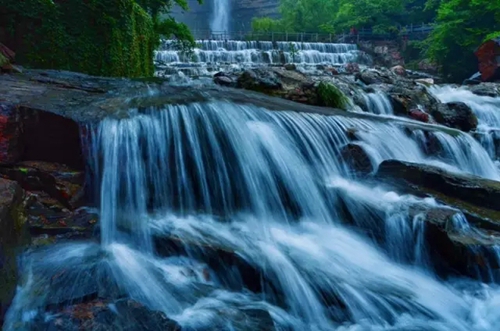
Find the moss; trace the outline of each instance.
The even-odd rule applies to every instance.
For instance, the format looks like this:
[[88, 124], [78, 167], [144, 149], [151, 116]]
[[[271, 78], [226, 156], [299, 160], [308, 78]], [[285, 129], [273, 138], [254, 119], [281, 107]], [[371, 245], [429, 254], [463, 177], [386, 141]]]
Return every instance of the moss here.
[[336, 86], [330, 83], [324, 82], [320, 82], [317, 89], [320, 104], [323, 106], [346, 110], [349, 104], [349, 99], [345, 96], [343, 92], [339, 90]]
[[90, 0], [86, 1], [76, 0], [30, 0], [20, 1], [0, 0], [0, 28], [4, 28], [8, 33], [8, 43], [17, 53], [17, 62], [28, 67], [59, 69], [75, 71], [102, 76], [121, 76], [132, 77], [151, 76], [154, 70], [153, 61], [153, 52], [158, 42], [158, 36], [155, 32], [152, 18], [133, 0]]
[[1, 67], [9, 63], [9, 61], [5, 56], [0, 53], [0, 67]]

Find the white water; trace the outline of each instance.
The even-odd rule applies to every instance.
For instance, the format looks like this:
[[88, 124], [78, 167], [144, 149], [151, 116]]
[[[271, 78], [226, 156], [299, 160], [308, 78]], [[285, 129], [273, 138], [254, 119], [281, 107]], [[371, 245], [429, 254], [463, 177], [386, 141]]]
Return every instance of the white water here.
[[[427, 264], [427, 252], [422, 238], [424, 230], [420, 216], [410, 217], [409, 207], [416, 204], [431, 207], [439, 206], [431, 199], [421, 200], [411, 196], [401, 196], [384, 188], [357, 181], [337, 155], [349, 140], [348, 131], [354, 130], [376, 164], [389, 157], [446, 167], [487, 177], [496, 177], [491, 160], [475, 153], [459, 153], [471, 149], [471, 138], [466, 135], [439, 137], [449, 154], [428, 158], [420, 146], [419, 135], [408, 136], [395, 124], [358, 119], [286, 112], [270, 112], [250, 106], [239, 106], [225, 101], [155, 109], [123, 120], [107, 119], [92, 129], [93, 172], [102, 174], [95, 181], [100, 188], [102, 245], [86, 243], [57, 246], [33, 254], [23, 261], [26, 280], [20, 288], [7, 318], [6, 330], [26, 330], [45, 305], [97, 286], [103, 295], [115, 288], [154, 309], [162, 311], [181, 324], [184, 330], [255, 330], [255, 320], [245, 313], [251, 309], [269, 312], [277, 330], [316, 331], [387, 331], [391, 330], [460, 331], [495, 331], [500, 323], [500, 292], [496, 287], [475, 281], [447, 282], [437, 279]], [[262, 279], [252, 282], [268, 284], [255, 294], [242, 288], [249, 286], [233, 261], [216, 270], [212, 251], [201, 246], [230, 252], [259, 272]], [[384, 245], [379, 246], [374, 238], [346, 227], [339, 206], [341, 199], [357, 224], [367, 231], [385, 227]], [[175, 251], [159, 256], [152, 236], [181, 240], [183, 247], [198, 247], [185, 256]]]
[[473, 93], [464, 88], [456, 88], [449, 86], [438, 87], [431, 88], [431, 92], [439, 98], [443, 102], [463, 102], [469, 106], [478, 118], [478, 137], [480, 142], [489, 154], [492, 159], [497, 159], [499, 155], [495, 143], [500, 137], [500, 98], [496, 98], [485, 96], [480, 96]]
[[374, 114], [389, 115], [393, 115], [394, 111], [391, 102], [386, 94], [381, 92], [374, 93], [369, 93], [364, 96], [367, 106], [369, 112]]
[[[319, 65], [340, 65], [358, 61], [360, 53], [355, 44], [311, 43], [281, 42], [255, 41], [215, 40], [196, 40], [198, 46], [193, 50], [193, 54], [184, 54], [176, 48], [176, 42], [169, 40], [164, 40], [154, 56], [155, 62], [159, 68], [166, 69], [173, 71], [181, 69], [188, 71], [194, 71], [198, 75], [210, 75], [209, 70], [216, 71], [227, 69], [257, 67], [263, 65], [293, 63], [303, 67], [307, 67]], [[295, 51], [291, 51], [292, 46]]]
[[223, 33], [227, 34], [230, 33], [229, 24], [229, 19], [231, 7], [231, 4], [229, 0], [213, 0], [213, 5], [212, 20], [210, 26], [212, 32], [219, 33]]

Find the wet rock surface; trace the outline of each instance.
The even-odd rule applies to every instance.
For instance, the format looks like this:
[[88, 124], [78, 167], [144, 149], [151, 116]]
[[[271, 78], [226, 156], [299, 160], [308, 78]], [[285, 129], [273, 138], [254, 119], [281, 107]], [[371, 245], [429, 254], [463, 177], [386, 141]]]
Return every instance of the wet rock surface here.
[[369, 156], [363, 148], [363, 147], [357, 144], [350, 143], [342, 148], [341, 153], [342, 158], [344, 159], [349, 166], [349, 168], [354, 170], [358, 175], [365, 176], [373, 171], [374, 169], [372, 161]]
[[175, 321], [171, 320], [163, 313], [151, 310], [137, 302], [127, 299], [112, 301], [95, 300], [79, 304], [71, 305], [59, 310], [47, 312], [52, 316], [46, 318], [38, 317], [33, 331], [51, 330], [70, 331], [84, 330], [101, 331], [108, 331], [121, 330], [125, 331], [140, 330], [150, 330], [181, 331], [180, 327]]
[[[277, 68], [271, 72], [247, 71], [240, 76], [216, 75], [214, 81], [225, 88], [213, 87], [195, 90], [184, 87], [167, 87], [162, 81], [151, 83], [159, 92], [149, 98], [136, 93], [137, 99], [125, 101], [125, 92], [134, 88], [141, 89], [147, 84], [139, 81], [111, 80], [61, 73], [37, 73], [18, 80], [0, 76], [0, 83], [19, 84], [25, 94], [12, 90], [7, 101], [0, 100], [0, 125], [4, 125], [6, 135], [0, 137], [0, 226], [0, 266], [0, 284], [6, 280], [0, 292], [3, 311], [10, 302], [18, 278], [14, 260], [25, 243], [25, 232], [31, 240], [30, 253], [34, 261], [44, 261], [49, 251], [85, 238], [87, 253], [60, 268], [54, 268], [54, 264], [35, 265], [39, 290], [51, 292], [44, 309], [52, 318], [37, 320], [41, 330], [179, 330], [179, 325], [161, 313], [153, 311], [129, 299], [105, 264], [109, 262], [107, 254], [98, 244], [98, 215], [93, 209], [83, 207], [91, 203], [84, 193], [83, 148], [79, 140], [81, 124], [97, 120], [119, 108], [132, 103], [144, 107], [152, 105], [221, 99], [264, 106], [271, 109], [318, 113], [326, 115], [347, 116], [382, 122], [386, 120], [360, 114], [343, 112], [333, 109], [307, 106], [317, 103], [317, 82], [291, 68]], [[375, 177], [394, 184], [403, 191], [426, 197], [430, 196], [453, 208], [415, 205], [410, 208], [410, 221], [421, 217], [426, 224], [424, 238], [430, 251], [431, 263], [442, 277], [454, 274], [476, 276], [475, 271], [486, 272], [488, 268], [499, 269], [490, 248], [498, 243], [500, 236], [500, 183], [472, 176], [451, 174], [434, 167], [395, 161], [386, 161], [381, 164]], [[391, 99], [397, 114], [430, 123], [429, 114], [447, 126], [467, 131], [475, 128], [470, 118], [471, 112], [460, 104], [446, 105], [448, 113], [438, 111], [443, 106], [420, 85], [406, 76], [378, 70], [360, 73], [358, 83], [354, 78], [333, 73], [327, 80], [360, 105], [352, 86], [363, 91], [384, 90]], [[155, 248], [162, 257], [186, 256], [205, 261], [210, 269], [216, 272], [219, 281], [230, 290], [272, 293], [281, 306], [287, 305], [280, 301], [283, 295], [261, 269], [247, 261], [242, 255], [227, 247], [208, 244], [202, 241], [182, 241], [174, 235], [154, 237]], [[264, 310], [237, 307], [233, 310], [217, 312], [232, 321], [235, 330], [269, 331], [275, 329], [271, 316]], [[340, 155], [357, 174], [366, 177], [375, 170], [369, 156], [359, 144], [351, 143], [343, 147]], [[345, 309], [344, 302], [328, 288], [320, 288], [321, 300], [340, 309]], [[459, 229], [458, 208], [476, 228], [472, 230]], [[409, 129], [442, 130], [425, 124], [397, 122]], [[249, 91], [241, 92], [228, 88], [235, 86], [267, 93], [289, 100], [271, 98]], [[56, 90], [64, 95], [63, 101], [48, 100], [46, 94], [55, 96]], [[84, 114], [78, 114], [62, 105], [66, 101]], [[210, 281], [211, 276], [207, 268], [201, 281]], [[214, 290], [211, 286], [199, 284], [200, 291]], [[424, 105], [419, 114], [415, 115], [415, 105]], [[179, 93], [172, 96], [162, 96], [166, 91]], [[28, 87], [34, 87], [33, 95], [27, 95]], [[85, 113], [94, 106], [100, 110]], [[73, 283], [83, 284], [78, 287], [67, 285]]]
[[25, 193], [22, 189], [16, 182], [0, 178], [0, 325], [3, 325], [3, 318], [10, 303], [13, 298], [16, 288], [19, 275], [18, 273], [17, 256], [30, 241], [26, 213], [26, 198]]
[[500, 182], [486, 179], [470, 175], [458, 174], [453, 174], [436, 167], [392, 160], [381, 162], [376, 177], [395, 180], [401, 180], [416, 187], [439, 193], [454, 198], [459, 199], [467, 203], [476, 205], [479, 207], [500, 211], [500, 206], [498, 203], [500, 196]]
[[440, 104], [436, 107], [433, 108], [431, 114], [436, 121], [438, 123], [467, 132], [477, 129], [478, 121], [476, 116], [468, 105], [462, 102], [450, 102], [445, 104]]

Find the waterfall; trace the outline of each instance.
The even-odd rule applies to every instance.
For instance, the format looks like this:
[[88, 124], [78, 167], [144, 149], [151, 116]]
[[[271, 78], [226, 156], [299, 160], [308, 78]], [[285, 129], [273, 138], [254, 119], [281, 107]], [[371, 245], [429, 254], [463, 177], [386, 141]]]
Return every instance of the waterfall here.
[[194, 70], [196, 75], [210, 75], [210, 71], [229, 69], [240, 68], [258, 67], [263, 65], [282, 64], [293, 62], [297, 65], [305, 67], [320, 65], [341, 65], [352, 62], [357, 62], [360, 57], [360, 52], [355, 44], [315, 43], [281, 42], [259, 41], [213, 40], [196, 40], [197, 45], [192, 54], [187, 55], [178, 50], [174, 41], [168, 40], [163, 40], [159, 48], [155, 51], [154, 58], [157, 68], [171, 71], [180, 70]]
[[374, 93], [369, 93], [364, 95], [368, 110], [371, 113], [385, 115], [393, 115], [394, 111], [391, 102], [386, 94], [379, 92]]
[[[439, 206], [436, 201], [400, 194], [358, 179], [338, 155], [354, 131], [376, 165], [385, 159], [397, 158], [498, 179], [491, 161], [479, 145], [472, 147], [484, 153], [458, 153], [457, 149], [470, 149], [471, 138], [466, 134], [450, 135], [435, 133], [446, 153], [430, 158], [421, 147], [422, 134], [408, 135], [398, 124], [357, 118], [288, 112], [271, 112], [261, 108], [224, 101], [211, 101], [144, 110], [132, 110], [129, 118], [108, 118], [86, 129], [90, 134], [90, 165], [99, 192], [101, 243], [62, 244], [30, 253], [21, 261], [25, 278], [7, 315], [6, 330], [31, 330], [34, 324], [57, 319], [57, 315], [45, 309], [96, 292], [101, 299], [113, 295], [130, 297], [176, 321], [185, 330], [260, 330], [255, 311], [265, 312], [271, 319], [265, 329], [304, 331], [384, 330], [491, 331], [498, 327], [500, 291], [496, 287], [473, 281], [439, 280], [427, 264], [427, 252], [421, 237], [425, 229], [419, 215], [412, 216], [409, 210], [414, 203], [427, 207]], [[384, 245], [379, 245], [380, 239], [346, 225], [347, 221], [342, 210], [349, 212], [355, 222], [371, 233], [381, 229]], [[459, 221], [463, 215], [458, 211], [453, 211]]]
[[212, 19], [210, 26], [213, 33], [226, 33], [224, 34], [230, 33], [229, 21], [230, 9], [230, 0], [214, 0], [213, 6]]
[[479, 96], [464, 88], [455, 88], [448, 86], [436, 87], [431, 88], [431, 92], [439, 98], [443, 102], [463, 102], [469, 106], [478, 118], [478, 126], [476, 134], [478, 139], [492, 159], [497, 159], [499, 155], [496, 149], [495, 141], [500, 141], [500, 114], [499, 110], [500, 106], [500, 98], [497, 98], [485, 96]]

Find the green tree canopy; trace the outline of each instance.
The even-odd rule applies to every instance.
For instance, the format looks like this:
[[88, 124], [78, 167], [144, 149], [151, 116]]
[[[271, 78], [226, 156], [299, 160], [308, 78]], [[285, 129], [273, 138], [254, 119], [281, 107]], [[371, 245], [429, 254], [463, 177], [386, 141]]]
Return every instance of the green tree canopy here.
[[475, 49], [484, 41], [499, 34], [500, 30], [500, 2], [488, 0], [442, 0], [438, 10], [436, 25], [434, 30], [424, 44], [427, 48], [426, 55], [440, 65], [442, 73], [447, 76], [450, 80], [457, 81], [461, 81], [477, 71], [477, 63], [474, 53]]

